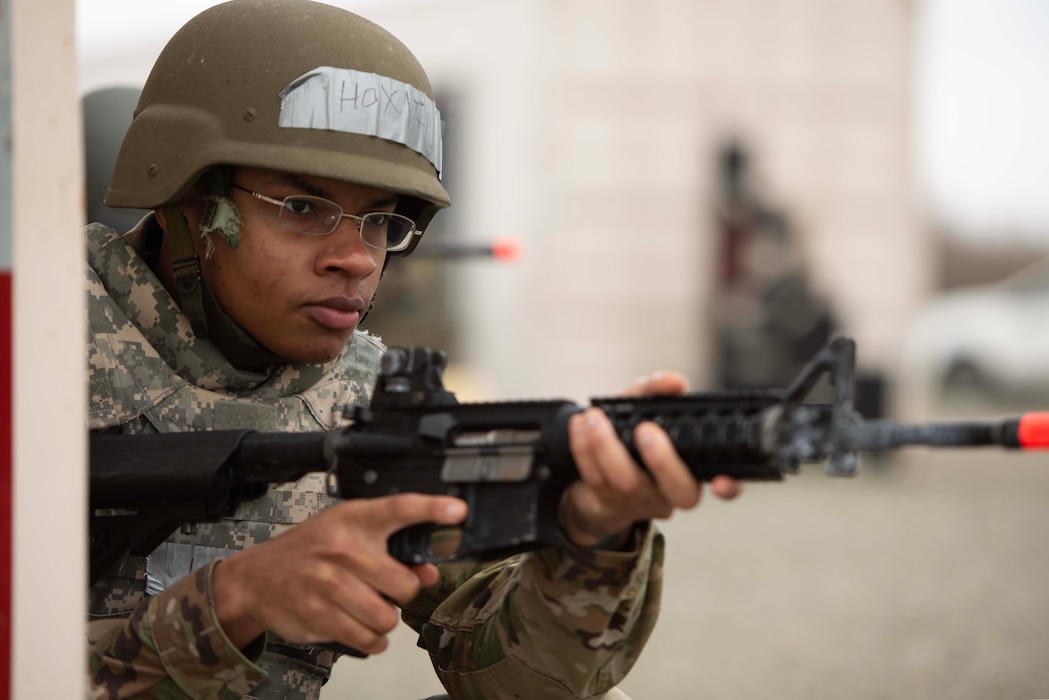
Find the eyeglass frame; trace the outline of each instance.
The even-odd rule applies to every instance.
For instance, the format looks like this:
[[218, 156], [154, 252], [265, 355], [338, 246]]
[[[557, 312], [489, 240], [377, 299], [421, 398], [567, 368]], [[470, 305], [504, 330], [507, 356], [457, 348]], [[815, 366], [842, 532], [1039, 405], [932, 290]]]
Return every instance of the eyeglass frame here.
[[[288, 195], [282, 199], [277, 199], [249, 189], [236, 183], [230, 183], [230, 185], [262, 201], [279, 206], [278, 221], [281, 225], [289, 230], [312, 236], [328, 236], [337, 229], [343, 218], [351, 219], [355, 223], [360, 238], [363, 243], [371, 248], [389, 253], [401, 252], [410, 249], [413, 237], [422, 235], [415, 221], [408, 217], [394, 212], [367, 212], [361, 216], [347, 213], [336, 203], [326, 198], [307, 194]], [[285, 205], [288, 199], [302, 199], [329, 204], [340, 215], [334, 221], [330, 230], [322, 233], [298, 229], [288, 225], [283, 219], [282, 214], [286, 209]], [[373, 214], [379, 214], [392, 217], [410, 223], [410, 228], [402, 242], [395, 247], [378, 247], [364, 239], [363, 226], [365, 218]]]

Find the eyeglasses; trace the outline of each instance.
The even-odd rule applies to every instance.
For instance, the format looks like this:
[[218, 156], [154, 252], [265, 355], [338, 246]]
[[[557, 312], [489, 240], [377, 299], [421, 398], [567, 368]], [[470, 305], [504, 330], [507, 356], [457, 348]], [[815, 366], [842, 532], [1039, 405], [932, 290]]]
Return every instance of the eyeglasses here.
[[415, 222], [407, 217], [391, 212], [371, 212], [359, 216], [346, 213], [335, 203], [327, 199], [309, 195], [291, 195], [282, 200], [269, 197], [233, 183], [232, 186], [243, 191], [260, 200], [279, 206], [278, 220], [286, 228], [305, 234], [322, 236], [330, 234], [336, 229], [343, 218], [349, 218], [355, 222], [362, 241], [368, 246], [390, 252], [396, 252], [408, 248], [413, 234], [418, 234]]

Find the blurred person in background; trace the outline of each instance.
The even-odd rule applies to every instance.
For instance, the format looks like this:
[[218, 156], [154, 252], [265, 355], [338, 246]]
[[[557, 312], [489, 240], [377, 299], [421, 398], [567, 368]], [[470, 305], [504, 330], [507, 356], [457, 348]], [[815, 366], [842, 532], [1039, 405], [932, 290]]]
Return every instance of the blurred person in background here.
[[[200, 13], [172, 38], [153, 67], [117, 159], [106, 204], [151, 212], [125, 235], [100, 223], [88, 227], [90, 429], [117, 434], [243, 429], [292, 431], [331, 430], [347, 404], [366, 405], [385, 349], [379, 339], [359, 330], [390, 259], [411, 253], [433, 215], [450, 202], [441, 181], [441, 126], [428, 78], [408, 49], [383, 29], [349, 12], [307, 0], [235, 0]], [[382, 652], [399, 615], [416, 630], [451, 698], [591, 698], [611, 694], [636, 660], [655, 624], [660, 598], [663, 540], [650, 521], [698, 504], [702, 492], [659, 427], [642, 423], [635, 435], [647, 474], [631, 459], [603, 412], [591, 408], [572, 417], [569, 442], [582, 479], [566, 490], [559, 509], [564, 545], [493, 562], [406, 566], [388, 555], [387, 537], [410, 524], [428, 522], [454, 526], [468, 516], [462, 500], [413, 493], [336, 503], [325, 494], [322, 474], [276, 487], [229, 518], [176, 533], [146, 558], [125, 555], [90, 591], [89, 652], [91, 697], [317, 698], [337, 655], [326, 641], [374, 654]], [[682, 375], [661, 373], [631, 383], [628, 394], [681, 393], [687, 388]], [[711, 484], [718, 497], [734, 498], [740, 486], [726, 477]]]
[[719, 238], [719, 273], [716, 293], [718, 304], [714, 322], [718, 384], [721, 388], [760, 388], [788, 386], [816, 353], [830, 341], [836, 325], [829, 302], [813, 289], [803, 253], [789, 217], [782, 207], [772, 204], [755, 174], [748, 148], [741, 141], [731, 140], [721, 148], [717, 161], [718, 197], [715, 204], [716, 221]]

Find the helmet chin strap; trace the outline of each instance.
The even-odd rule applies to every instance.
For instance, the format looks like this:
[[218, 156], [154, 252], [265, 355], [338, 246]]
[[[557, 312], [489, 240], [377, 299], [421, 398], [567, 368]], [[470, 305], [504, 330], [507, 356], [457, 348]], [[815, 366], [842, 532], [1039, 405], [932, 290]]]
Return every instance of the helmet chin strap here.
[[203, 280], [199, 257], [196, 254], [186, 220], [181, 208], [178, 204], [168, 204], [163, 209], [167, 226], [167, 235], [169, 239], [172, 253], [172, 269], [178, 300], [183, 312], [189, 319], [196, 336], [203, 339], [208, 337], [208, 330], [203, 303]]
[[373, 295], [368, 307], [362, 315], [357, 325], [358, 329], [364, 321], [374, 308], [375, 302], [375, 296]]
[[222, 310], [204, 281], [199, 258], [196, 254], [185, 216], [178, 205], [172, 204], [164, 208], [172, 250], [172, 264], [178, 300], [183, 312], [188, 317], [196, 337], [210, 340], [226, 357], [235, 368], [247, 371], [260, 372], [270, 365], [290, 363], [289, 359], [273, 353], [262, 346]]
[[205, 318], [210, 332], [209, 338], [229, 360], [235, 368], [255, 372], [262, 372], [270, 365], [289, 364], [292, 360], [269, 351], [258, 342], [221, 309], [205, 284], [203, 290]]
[[[364, 321], [373, 310], [375, 305], [375, 300], [377, 296], [377, 288], [369, 301], [369, 305], [359, 320], [357, 326], [358, 330], [360, 328]], [[391, 259], [388, 254], [384, 261], [382, 270], [380, 274], [380, 283], [384, 275]]]

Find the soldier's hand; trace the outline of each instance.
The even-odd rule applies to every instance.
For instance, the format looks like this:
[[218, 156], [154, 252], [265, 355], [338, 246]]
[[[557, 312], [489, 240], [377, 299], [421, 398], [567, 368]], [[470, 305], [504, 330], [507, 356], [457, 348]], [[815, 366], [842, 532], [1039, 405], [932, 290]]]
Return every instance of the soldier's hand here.
[[[636, 522], [669, 517], [677, 509], [689, 509], [699, 505], [703, 486], [695, 480], [674, 449], [669, 436], [655, 423], [644, 422], [635, 427], [634, 440], [645, 466], [643, 471], [618, 438], [608, 416], [598, 408], [589, 408], [572, 417], [569, 425], [571, 450], [580, 474], [580, 480], [567, 489], [561, 505], [561, 525], [571, 540], [583, 546], [605, 545], [616, 546], [616, 538], [625, 535]], [[661, 395], [680, 395], [688, 390], [687, 378], [677, 373], [661, 372], [632, 382], [621, 395], [628, 396]], [[743, 484], [729, 477], [719, 476], [710, 483], [711, 492], [722, 498], [731, 499], [740, 493]]]
[[388, 633], [398, 625], [399, 613], [393, 602], [404, 605], [416, 596], [421, 587], [436, 583], [438, 573], [433, 565], [408, 566], [392, 558], [386, 549], [389, 536], [408, 525], [429, 522], [447, 525], [459, 524], [467, 515], [466, 503], [451, 497], [401, 494], [382, 498], [347, 500], [328, 508], [277, 537], [234, 554], [214, 568], [212, 585], [216, 609], [224, 631], [234, 644], [243, 648], [266, 629], [296, 643], [338, 642], [371, 655], [386, 649]]

